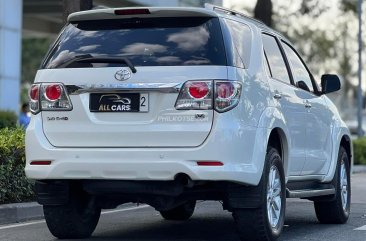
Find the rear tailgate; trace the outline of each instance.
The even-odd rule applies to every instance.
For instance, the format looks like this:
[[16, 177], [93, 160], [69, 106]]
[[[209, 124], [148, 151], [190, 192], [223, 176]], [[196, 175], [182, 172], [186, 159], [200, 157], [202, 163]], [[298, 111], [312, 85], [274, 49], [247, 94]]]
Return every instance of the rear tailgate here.
[[[182, 147], [190, 147], [197, 146], [204, 142], [211, 130], [213, 119], [213, 110], [176, 110], [174, 106], [179, 93], [168, 86], [175, 86], [188, 80], [206, 79], [210, 80], [217, 79], [227, 79], [225, 66], [209, 66], [179, 67], [167, 66], [161, 72], [159, 67], [140, 67], [137, 72], [128, 80], [122, 83], [115, 80], [113, 75], [122, 68], [107, 68], [42, 70], [38, 72], [36, 80], [40, 82], [61, 82], [70, 88], [77, 83], [94, 83], [90, 85], [82, 85], [83, 91], [69, 93], [73, 107], [73, 111], [65, 111], [61, 112], [47, 111], [42, 112], [44, 134], [52, 145], [59, 147]], [[147, 94], [148, 112], [90, 112], [90, 93], [94, 93], [103, 88], [102, 94], [115, 93], [119, 94], [130, 93]], [[115, 92], [121, 86], [130, 87], [128, 91], [123, 90]], [[145, 87], [152, 88], [149, 91]]]
[[[73, 107], [72, 111], [42, 111], [44, 133], [52, 145], [59, 147], [193, 147], [202, 144], [209, 134], [213, 120], [213, 108], [189, 110], [177, 110], [175, 106], [180, 85], [191, 80], [208, 80], [227, 79], [227, 65], [224, 44], [219, 19], [202, 10], [182, 9], [176, 12], [169, 9], [151, 9], [151, 14], [127, 16], [116, 15], [112, 9], [107, 12], [93, 11], [77, 15], [71, 18], [71, 23], [67, 25], [46, 58], [41, 70], [37, 74], [35, 82], [55, 82], [62, 83], [67, 87]], [[171, 14], [182, 15], [176, 17]], [[134, 67], [138, 70], [135, 74]]]

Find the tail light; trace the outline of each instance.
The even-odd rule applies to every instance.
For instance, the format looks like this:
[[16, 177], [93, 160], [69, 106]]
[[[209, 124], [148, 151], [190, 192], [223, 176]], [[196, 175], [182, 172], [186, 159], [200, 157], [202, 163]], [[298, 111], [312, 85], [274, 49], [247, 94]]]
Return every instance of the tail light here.
[[175, 105], [176, 109], [181, 110], [193, 109], [202, 110], [212, 109], [212, 100], [213, 94], [212, 81], [187, 81], [182, 87], [179, 95]]
[[232, 109], [239, 103], [241, 91], [241, 86], [240, 82], [236, 81], [187, 81], [182, 87], [175, 106], [179, 110], [203, 110], [214, 109], [219, 112], [225, 112]]
[[219, 112], [224, 112], [232, 109], [239, 103], [241, 91], [241, 86], [240, 82], [234, 81], [215, 81], [215, 102], [214, 107], [215, 105], [215, 110]]
[[29, 104], [30, 110], [33, 114], [37, 114], [40, 111], [39, 100], [40, 84], [33, 84], [30, 89], [29, 92], [30, 103]]
[[29, 93], [30, 101], [30, 109], [33, 114], [36, 114], [41, 111], [67, 111], [72, 110], [72, 105], [71, 101], [63, 84], [57, 83], [43, 83], [41, 84], [36, 84], [32, 85]]

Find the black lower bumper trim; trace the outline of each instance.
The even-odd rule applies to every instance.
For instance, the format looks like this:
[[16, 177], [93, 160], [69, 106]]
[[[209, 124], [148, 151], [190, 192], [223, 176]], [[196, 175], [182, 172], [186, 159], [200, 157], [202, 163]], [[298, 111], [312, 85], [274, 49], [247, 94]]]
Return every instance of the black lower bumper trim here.
[[43, 205], [62, 205], [67, 203], [69, 199], [69, 182], [67, 181], [49, 181], [45, 182], [41, 181], [36, 181], [35, 184], [35, 191], [37, 195], [37, 202]]

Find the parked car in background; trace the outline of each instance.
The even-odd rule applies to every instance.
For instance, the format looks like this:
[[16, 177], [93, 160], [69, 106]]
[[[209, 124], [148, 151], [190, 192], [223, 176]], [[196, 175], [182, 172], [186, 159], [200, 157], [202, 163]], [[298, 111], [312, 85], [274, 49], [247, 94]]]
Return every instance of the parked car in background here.
[[129, 202], [146, 203], [158, 210], [163, 218], [169, 220], [187, 220], [193, 215], [197, 200], [221, 200], [225, 209], [232, 213], [241, 240], [276, 240], [280, 235], [284, 225], [286, 198], [305, 198], [313, 201], [317, 217], [321, 223], [346, 223], [350, 213], [350, 164], [352, 157], [350, 133], [334, 105], [325, 95], [340, 89], [340, 81], [336, 75], [323, 75], [320, 88], [302, 59], [291, 43], [286, 38], [258, 21], [236, 12], [207, 4], [206, 8], [131, 8], [94, 10], [71, 14], [65, 27], [47, 55], [30, 90], [30, 107], [33, 114], [26, 133], [26, 175], [36, 181], [37, 201], [43, 205], [46, 222], [52, 234], [59, 238], [83, 238], [91, 236], [98, 222], [101, 210]]

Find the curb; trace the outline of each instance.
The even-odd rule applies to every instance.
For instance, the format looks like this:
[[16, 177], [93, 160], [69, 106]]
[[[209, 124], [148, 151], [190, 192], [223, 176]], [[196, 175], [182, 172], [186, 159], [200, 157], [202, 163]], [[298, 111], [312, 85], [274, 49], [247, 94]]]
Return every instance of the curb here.
[[352, 169], [353, 173], [353, 174], [360, 173], [366, 173], [366, 165], [354, 165]]
[[[43, 211], [43, 206], [35, 202], [29, 202], [27, 203], [20, 203], [4, 204], [0, 205], [0, 225], [1, 225], [24, 222], [32, 220], [38, 220], [44, 218]], [[132, 203], [126, 203], [118, 206], [116, 209], [122, 209], [135, 207], [139, 205]]]
[[29, 203], [16, 203], [0, 205], [0, 225], [5, 224], [23, 222], [36, 219], [41, 219], [44, 217], [43, 214], [43, 207], [37, 203], [35, 202], [31, 202]]

